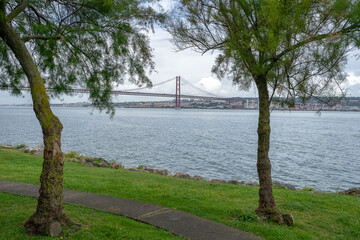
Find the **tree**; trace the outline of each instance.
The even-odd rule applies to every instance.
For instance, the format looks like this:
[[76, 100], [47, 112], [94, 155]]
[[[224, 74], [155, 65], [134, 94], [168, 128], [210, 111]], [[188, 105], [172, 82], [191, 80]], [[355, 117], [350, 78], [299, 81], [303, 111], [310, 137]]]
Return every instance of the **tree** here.
[[359, 1], [343, 0], [304, 0], [300, 1], [278, 0], [180, 0], [178, 5], [173, 11], [174, 20], [169, 23], [167, 29], [173, 36], [173, 41], [178, 51], [190, 48], [203, 54], [209, 51], [215, 51], [219, 52], [212, 70], [220, 78], [228, 77], [242, 89], [248, 89], [254, 83], [258, 91], [259, 103], [257, 168], [260, 183], [259, 196], [259, 204], [255, 214], [271, 216], [276, 215], [282, 217], [275, 203], [272, 190], [271, 165], [268, 153], [270, 145], [270, 104], [275, 96], [285, 98], [288, 104], [293, 105], [297, 97], [305, 101], [313, 96], [319, 97], [324, 96], [328, 97], [341, 95], [344, 91], [341, 87], [346, 75], [343, 70], [346, 59], [346, 55], [352, 48], [360, 46], [360, 5]]
[[50, 108], [46, 88], [54, 89], [54, 96], [63, 93], [70, 93], [73, 86], [89, 88], [90, 92], [90, 99], [95, 107], [113, 114], [114, 109], [111, 104], [110, 92], [113, 87], [127, 79], [138, 85], [144, 84], [151, 85], [150, 79], [145, 75], [154, 68], [149, 40], [144, 31], [163, 18], [162, 14], [157, 13], [151, 6], [151, 0], [136, 0], [130, 1], [116, 0], [0, 0], [0, 64], [0, 88], [11, 88], [13, 94], [21, 94], [20, 88], [30, 85], [34, 111], [42, 129], [44, 145], [44, 158], [37, 210], [24, 225], [27, 233], [45, 235], [53, 232], [52, 227], [70, 225], [74, 224], [64, 212], [62, 204], [63, 196], [63, 172], [64, 158], [61, 149], [61, 134], [63, 126], [60, 121], [53, 113]]

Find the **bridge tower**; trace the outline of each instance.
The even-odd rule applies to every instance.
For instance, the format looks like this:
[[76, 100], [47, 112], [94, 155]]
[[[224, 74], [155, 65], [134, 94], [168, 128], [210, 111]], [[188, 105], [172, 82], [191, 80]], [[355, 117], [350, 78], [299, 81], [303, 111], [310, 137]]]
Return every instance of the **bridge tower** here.
[[181, 107], [181, 96], [180, 89], [181, 91], [180, 82], [180, 76], [176, 76], [176, 92], [175, 107], [176, 109], [180, 109]]

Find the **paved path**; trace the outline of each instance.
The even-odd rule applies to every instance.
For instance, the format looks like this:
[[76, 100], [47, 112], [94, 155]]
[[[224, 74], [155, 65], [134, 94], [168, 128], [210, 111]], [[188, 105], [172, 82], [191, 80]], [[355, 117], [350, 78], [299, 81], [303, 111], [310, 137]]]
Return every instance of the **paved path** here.
[[[188, 239], [195, 240], [261, 240], [262, 238], [252, 234], [212, 221], [184, 212], [152, 204], [102, 195], [72, 190], [68, 189], [64, 189], [64, 202], [74, 204], [115, 214], [125, 216], [161, 228]], [[25, 183], [21, 183], [10, 181], [0, 180], [0, 192], [16, 194], [32, 197], [38, 197], [39, 186]]]

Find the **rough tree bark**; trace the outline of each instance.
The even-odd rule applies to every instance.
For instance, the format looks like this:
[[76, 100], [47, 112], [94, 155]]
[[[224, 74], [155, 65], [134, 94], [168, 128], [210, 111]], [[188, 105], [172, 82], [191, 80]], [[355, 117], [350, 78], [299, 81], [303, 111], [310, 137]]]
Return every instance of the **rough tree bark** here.
[[269, 96], [266, 78], [266, 76], [262, 75], [255, 78], [256, 85], [258, 89], [259, 95], [259, 106], [258, 135], [257, 169], [260, 184], [259, 195], [259, 206], [254, 212], [259, 215], [263, 215], [277, 213], [278, 211], [274, 198], [272, 190], [271, 165], [268, 153], [269, 153], [270, 143], [270, 109]]
[[13, 52], [20, 63], [27, 77], [31, 90], [34, 111], [42, 129], [44, 145], [44, 159], [42, 173], [40, 178], [41, 186], [39, 191], [40, 195], [38, 199], [38, 205], [36, 211], [24, 225], [28, 234], [45, 235], [56, 235], [60, 233], [61, 229], [60, 225], [72, 225], [74, 224], [65, 213], [62, 205], [63, 197], [63, 173], [64, 157], [61, 148], [61, 137], [62, 125], [59, 119], [51, 111], [44, 84], [39, 71], [32, 57], [26, 47], [25, 44], [3, 16], [0, 20], [0, 36]]

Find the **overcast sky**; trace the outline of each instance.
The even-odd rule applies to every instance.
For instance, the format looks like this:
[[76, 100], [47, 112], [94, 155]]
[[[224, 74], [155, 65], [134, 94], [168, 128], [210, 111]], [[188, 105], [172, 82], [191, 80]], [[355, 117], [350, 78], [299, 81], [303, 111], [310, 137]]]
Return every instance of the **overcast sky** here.
[[[231, 80], [225, 79], [221, 81], [217, 80], [210, 72], [216, 56], [216, 51], [214, 54], [208, 53], [204, 55], [188, 50], [180, 52], [175, 52], [170, 41], [171, 37], [168, 33], [161, 29], [157, 28], [155, 34], [149, 33], [151, 38], [151, 45], [154, 52], [154, 60], [156, 64], [156, 72], [150, 75], [150, 78], [154, 84], [173, 78], [180, 76], [197, 86], [207, 91], [220, 96], [229, 97], [257, 97], [257, 91], [252, 88], [249, 92], [239, 91], [236, 86], [233, 86]], [[346, 86], [348, 89], [348, 96], [353, 96], [360, 97], [360, 59], [356, 59], [355, 53], [359, 53], [358, 51], [349, 56], [348, 64], [346, 70], [348, 76]], [[30, 95], [25, 93], [23, 97], [18, 97], [10, 96], [8, 92], [0, 91], [0, 104], [14, 104], [31, 103]], [[157, 100], [170, 100], [165, 98], [131, 97], [133, 96], [118, 96], [114, 98], [114, 102]], [[152, 88], [149, 92], [175, 93], [175, 82], [173, 81], [167, 84]], [[52, 99], [51, 103], [66, 103], [84, 101], [88, 100], [86, 95], [81, 96], [71, 97], [64, 96], [60, 99]], [[195, 94], [199, 96], [200, 92], [189, 88], [187, 85], [182, 88], [182, 94]], [[127, 82], [119, 89], [130, 89], [135, 87]]]

